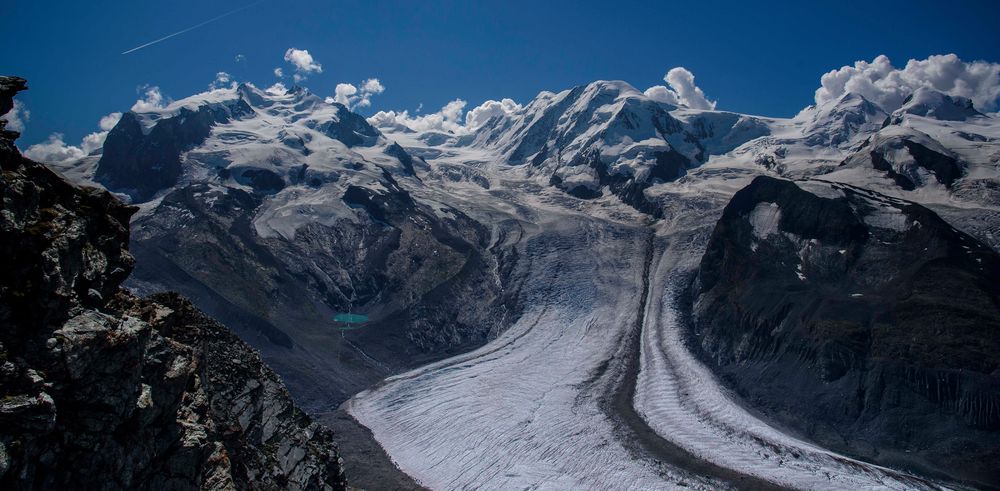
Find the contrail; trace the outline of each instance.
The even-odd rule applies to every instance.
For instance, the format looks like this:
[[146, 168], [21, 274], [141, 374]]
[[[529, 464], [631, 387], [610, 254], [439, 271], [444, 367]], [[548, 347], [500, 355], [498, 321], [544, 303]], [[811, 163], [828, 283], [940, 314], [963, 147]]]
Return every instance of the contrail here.
[[124, 55], [158, 43], [181, 34], [185, 33], [205, 25], [241, 11], [260, 3], [265, 0], [258, 0], [249, 4], [231, 11], [222, 14], [182, 30], [141, 45], [125, 51], [120, 54]]

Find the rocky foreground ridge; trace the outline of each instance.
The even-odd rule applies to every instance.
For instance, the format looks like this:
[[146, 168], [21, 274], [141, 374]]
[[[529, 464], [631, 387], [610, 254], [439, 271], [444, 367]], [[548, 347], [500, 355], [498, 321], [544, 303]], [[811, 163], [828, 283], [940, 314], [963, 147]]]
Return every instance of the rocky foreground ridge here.
[[[42, 165], [22, 157], [12, 142], [19, 134], [4, 130], [5, 122], [0, 119], [0, 165], [4, 174], [0, 182], [0, 367], [0, 489], [344, 489], [346, 484], [331, 431], [315, 423], [294, 405], [280, 379], [261, 360], [259, 354], [177, 294], [160, 294], [141, 300], [119, 287], [131, 272], [134, 260], [128, 251], [129, 219], [135, 210], [103, 190], [75, 187]], [[0, 76], [0, 115], [11, 109], [13, 95], [27, 86], [23, 79]]]

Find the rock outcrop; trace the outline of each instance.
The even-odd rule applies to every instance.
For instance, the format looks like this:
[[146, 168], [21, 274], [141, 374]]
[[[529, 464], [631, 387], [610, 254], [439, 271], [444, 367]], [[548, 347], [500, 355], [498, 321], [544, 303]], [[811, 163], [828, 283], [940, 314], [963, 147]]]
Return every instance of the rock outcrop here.
[[141, 201], [149, 198], [159, 191], [175, 184], [182, 173], [181, 153], [205, 141], [215, 124], [239, 118], [253, 113], [247, 103], [240, 98], [225, 104], [207, 105], [194, 110], [184, 107], [180, 108], [177, 115], [159, 120], [146, 129], [134, 112], [126, 112], [108, 135], [95, 174], [95, 179], [109, 188], [129, 195], [133, 200]]
[[[176, 294], [162, 294], [141, 300], [119, 287], [132, 270], [134, 260], [128, 251], [129, 219], [135, 210], [103, 190], [73, 187], [46, 167], [20, 156], [6, 132], [0, 150], [0, 252], [5, 258], [0, 264], [0, 488], [18, 489], [344, 489], [346, 485], [332, 434], [294, 406], [282, 382], [245, 343]], [[22, 79], [0, 77], [0, 108], [9, 110], [13, 94], [26, 87]]]
[[693, 347], [726, 384], [767, 415], [833, 449], [883, 463], [913, 468], [925, 474], [992, 486], [1000, 485], [996, 462], [1000, 462], [1000, 314], [1000, 258], [995, 251], [954, 228], [923, 206], [840, 184], [812, 181], [799, 183], [760, 176], [733, 197], [713, 233], [692, 290]]

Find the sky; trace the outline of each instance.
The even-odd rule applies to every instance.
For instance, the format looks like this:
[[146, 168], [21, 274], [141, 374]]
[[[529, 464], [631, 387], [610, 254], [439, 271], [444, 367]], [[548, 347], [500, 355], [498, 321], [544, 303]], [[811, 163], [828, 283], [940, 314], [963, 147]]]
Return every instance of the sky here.
[[[897, 67], [932, 55], [952, 53], [966, 61], [1000, 62], [1000, 37], [996, 30], [1000, 1], [902, 1], [817, 3], [796, 1], [607, 2], [542, 0], [490, 2], [269, 0], [71, 1], [13, 0], [0, 19], [6, 42], [0, 73], [27, 77], [30, 90], [17, 96], [26, 112], [21, 146], [38, 143], [57, 131], [75, 143], [98, 129], [102, 116], [130, 109], [144, 87], [157, 86], [164, 97], [178, 99], [206, 90], [219, 71], [264, 88], [278, 81], [273, 69], [281, 67], [286, 85], [291, 86], [296, 72], [313, 93], [333, 96], [338, 83], [360, 84], [375, 77], [384, 91], [371, 95], [369, 106], [356, 109], [367, 116], [381, 110], [435, 111], [458, 97], [473, 107], [489, 99], [510, 98], [524, 105], [542, 90], [558, 91], [599, 79], [625, 80], [641, 90], [664, 83], [664, 75], [673, 67], [685, 67], [718, 109], [769, 116], [791, 116], [813, 101], [823, 73], [885, 54]], [[141, 49], [127, 51], [224, 15], [213, 21]]]

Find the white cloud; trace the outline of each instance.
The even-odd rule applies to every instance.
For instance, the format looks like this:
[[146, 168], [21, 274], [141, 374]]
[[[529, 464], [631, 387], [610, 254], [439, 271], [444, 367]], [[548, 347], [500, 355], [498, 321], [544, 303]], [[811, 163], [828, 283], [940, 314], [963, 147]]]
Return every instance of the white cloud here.
[[500, 101], [493, 100], [489, 100], [466, 113], [465, 122], [466, 129], [474, 130], [480, 127], [494, 117], [502, 115], [508, 115], [522, 109], [522, 106], [509, 98], [505, 98]]
[[300, 50], [296, 48], [289, 48], [285, 53], [284, 60], [292, 64], [295, 68], [295, 73], [292, 77], [296, 83], [300, 82], [306, 78], [308, 74], [315, 73], [322, 73], [322, 65], [315, 61], [311, 54], [306, 50]]
[[99, 127], [102, 131], [91, 133], [84, 137], [81, 143], [81, 148], [84, 154], [88, 155], [98, 149], [102, 148], [109, 131], [118, 123], [122, 116], [122, 112], [114, 112], [102, 117], [99, 122]]
[[78, 159], [86, 155], [82, 149], [78, 147], [66, 144], [63, 140], [63, 135], [59, 133], [52, 133], [46, 142], [30, 146], [23, 154], [28, 158], [39, 162], [48, 163], [61, 163]]
[[377, 78], [371, 78], [366, 80], [362, 84], [362, 91], [372, 94], [379, 94], [383, 93], [385, 89], [384, 87]]
[[122, 112], [114, 112], [102, 117], [99, 122], [99, 126], [101, 130], [106, 131], [110, 130], [118, 123], [122, 116]]
[[245, 62], [246, 58], [246, 56], [242, 54], [237, 54], [234, 59], [235, 62], [238, 63]]
[[677, 95], [673, 90], [661, 85], [653, 86], [647, 89], [644, 93], [649, 98], [659, 102], [674, 105], [680, 105]]
[[52, 133], [46, 142], [30, 146], [23, 154], [27, 157], [37, 161], [51, 163], [60, 163], [81, 158], [103, 147], [104, 143], [109, 132], [118, 122], [122, 116], [122, 112], [114, 112], [100, 118], [98, 125], [101, 131], [90, 133], [82, 139], [80, 146], [69, 145], [64, 142], [63, 135], [59, 133]]
[[214, 80], [209, 86], [209, 90], [215, 90], [228, 87], [235, 85], [235, 81], [233, 81], [230, 75], [226, 72], [221, 71], [216, 74], [216, 78]]
[[142, 95], [131, 108], [132, 111], [137, 112], [145, 112], [154, 111], [165, 108], [167, 103], [158, 86], [147, 86], [139, 89], [145, 91]]
[[466, 101], [459, 99], [455, 99], [444, 106], [439, 112], [444, 120], [448, 122], [456, 122], [460, 121], [464, 108], [467, 104]]
[[[380, 111], [368, 119], [375, 127], [385, 127], [397, 125], [403, 125], [417, 131], [442, 131], [460, 134], [468, 134], [478, 129], [492, 118], [501, 115], [508, 115], [523, 109], [523, 106], [508, 98], [499, 101], [489, 100], [465, 113], [466, 101], [460, 99], [456, 99], [448, 103], [437, 112], [421, 115], [412, 115], [407, 111]], [[422, 102], [414, 113], [419, 113], [423, 107]]]
[[708, 100], [703, 90], [694, 83], [694, 75], [684, 67], [674, 67], [663, 78], [669, 87], [665, 86], [652, 86], [644, 92], [646, 96], [654, 100], [674, 105], [681, 105], [696, 109], [713, 110], [716, 106], [716, 101]]
[[275, 67], [273, 71], [274, 75], [279, 79], [284, 77], [283, 69], [279, 67]]
[[344, 105], [348, 106], [352, 97], [359, 91], [354, 85], [347, 83], [337, 83], [335, 90], [334, 101]]
[[108, 134], [107, 130], [100, 132], [96, 132], [86, 135], [81, 142], [81, 149], [84, 154], [87, 155], [98, 149], [102, 148]]
[[2, 116], [7, 122], [6, 128], [13, 131], [22, 132], [25, 130], [25, 125], [30, 119], [30, 112], [22, 102], [15, 99], [13, 102], [13, 107], [9, 112]]
[[278, 82], [264, 90], [269, 94], [279, 96], [287, 94], [287, 89], [283, 83]]
[[919, 87], [931, 88], [950, 95], [970, 98], [978, 109], [988, 111], [996, 107], [1000, 91], [1000, 64], [982, 61], [964, 62], [954, 54], [928, 56], [925, 60], [910, 59], [903, 69], [895, 68], [887, 56], [881, 54], [871, 62], [858, 61], [852, 66], [844, 66], [821, 76], [821, 87], [815, 91], [815, 100], [817, 104], [836, 99], [847, 93], [854, 93], [865, 97], [890, 112], [900, 107], [905, 99]]
[[458, 98], [448, 103], [437, 112], [418, 116], [412, 116], [405, 110], [401, 112], [391, 111], [380, 111], [368, 119], [375, 127], [383, 127], [398, 124], [404, 125], [416, 131], [427, 131], [432, 130], [459, 133], [466, 133], [467, 129], [462, 123], [462, 114], [467, 102]]
[[335, 87], [334, 96], [327, 98], [327, 102], [336, 102], [344, 105], [350, 109], [371, 106], [371, 97], [384, 92], [385, 88], [377, 78], [370, 78], [359, 84], [360, 88], [352, 84], [346, 83], [340, 83]]

